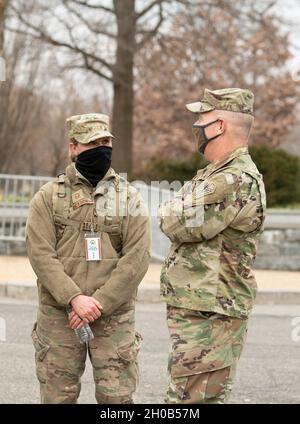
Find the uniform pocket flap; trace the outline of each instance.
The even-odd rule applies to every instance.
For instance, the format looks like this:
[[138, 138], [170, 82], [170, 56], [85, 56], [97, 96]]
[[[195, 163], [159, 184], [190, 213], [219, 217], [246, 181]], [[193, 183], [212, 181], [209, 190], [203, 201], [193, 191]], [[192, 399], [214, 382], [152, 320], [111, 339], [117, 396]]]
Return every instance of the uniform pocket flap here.
[[212, 371], [225, 368], [233, 364], [233, 359], [232, 345], [218, 345], [214, 346], [203, 346], [185, 351], [175, 351], [171, 356], [171, 364], [170, 362], [171, 374], [174, 377], [181, 377], [193, 375]]
[[140, 349], [141, 343], [143, 339], [141, 335], [137, 332], [136, 331], [134, 342], [128, 346], [120, 347], [117, 351], [118, 356], [124, 361], [127, 362], [132, 362], [136, 360], [138, 353]]
[[31, 336], [36, 353], [36, 359], [40, 361], [43, 361], [50, 347], [50, 346], [41, 340], [38, 335], [36, 329], [36, 324], [35, 324], [31, 334]]

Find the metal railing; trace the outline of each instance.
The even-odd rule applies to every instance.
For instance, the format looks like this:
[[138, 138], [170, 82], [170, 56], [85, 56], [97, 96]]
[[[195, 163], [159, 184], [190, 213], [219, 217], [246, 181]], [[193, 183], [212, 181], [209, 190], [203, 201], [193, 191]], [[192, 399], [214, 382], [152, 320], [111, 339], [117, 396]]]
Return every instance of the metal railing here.
[[159, 227], [159, 223], [157, 217], [157, 213], [159, 205], [164, 202], [168, 200], [173, 197], [173, 192], [169, 190], [151, 186], [144, 184], [133, 184], [139, 191], [144, 201], [148, 207], [149, 212], [151, 221], [151, 228], [152, 246], [151, 257], [157, 260], [163, 261], [170, 247], [170, 242], [168, 238], [163, 235]]
[[[0, 240], [17, 241], [24, 241], [25, 237], [25, 226], [29, 208], [30, 200], [43, 184], [53, 179], [53, 177], [13, 175], [0, 174]], [[159, 260], [163, 260], [169, 250], [170, 242], [161, 232], [159, 226], [157, 218], [157, 212], [159, 204], [172, 198], [173, 192], [153, 185], [150, 186], [137, 181], [134, 185], [139, 191], [147, 206], [150, 214], [152, 227], [152, 257]], [[280, 229], [284, 228], [295, 229], [300, 229], [300, 211], [291, 211], [276, 210], [267, 212], [266, 229]]]
[[[25, 241], [25, 226], [29, 208], [30, 200], [43, 184], [51, 181], [52, 177], [14, 175], [0, 174], [0, 240], [5, 241]], [[140, 192], [145, 202], [148, 206], [151, 219], [152, 237], [152, 257], [158, 260], [162, 260], [168, 250], [170, 244], [168, 239], [163, 236], [159, 228], [157, 217], [157, 212], [159, 204], [169, 199], [172, 194], [169, 190], [149, 186], [138, 182], [135, 186]]]
[[30, 201], [34, 195], [42, 185], [51, 180], [51, 177], [41, 177], [17, 175], [0, 174], [0, 240], [24, 241], [25, 237], [25, 227]]
[[[0, 240], [5, 241], [25, 241], [25, 227], [28, 214], [30, 201], [34, 195], [42, 185], [52, 180], [52, 177], [34, 176], [16, 175], [0, 174]], [[140, 192], [145, 202], [148, 206], [151, 219], [152, 237], [152, 257], [158, 260], [162, 260], [169, 247], [170, 244], [167, 238], [163, 236], [159, 228], [157, 217], [157, 211], [159, 204], [169, 199], [171, 194], [169, 190], [149, 186], [145, 184], [137, 183], [135, 186]]]

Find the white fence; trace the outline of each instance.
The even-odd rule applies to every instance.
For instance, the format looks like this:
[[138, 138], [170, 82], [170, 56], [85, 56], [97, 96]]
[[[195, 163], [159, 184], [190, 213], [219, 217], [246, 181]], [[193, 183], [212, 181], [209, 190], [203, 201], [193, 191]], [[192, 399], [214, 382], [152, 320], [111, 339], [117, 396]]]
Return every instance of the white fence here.
[[170, 246], [169, 240], [164, 236], [160, 230], [157, 217], [158, 205], [170, 199], [173, 193], [168, 190], [155, 187], [149, 186], [145, 184], [133, 184], [139, 191], [145, 202], [148, 206], [150, 216], [151, 220], [152, 238], [152, 253], [151, 251], [152, 258], [162, 261], [165, 258]]
[[24, 230], [30, 201], [33, 196], [41, 186], [52, 178], [46, 177], [40, 177], [0, 174], [0, 240], [24, 241]]
[[[40, 177], [0, 174], [0, 241], [24, 241], [25, 226], [30, 200], [38, 189], [44, 184], [52, 179], [51, 177]], [[140, 192], [149, 209], [152, 227], [152, 257], [158, 260], [163, 260], [167, 253], [170, 245], [169, 241], [160, 231], [157, 218], [158, 205], [172, 197], [172, 191], [153, 185], [149, 186], [141, 182], [137, 182], [133, 184]], [[268, 238], [272, 237], [272, 242], [269, 242], [270, 248], [274, 249], [274, 243], [273, 238], [279, 237], [283, 238], [280, 243], [283, 246], [286, 241], [286, 249], [293, 255], [293, 251], [296, 249], [294, 240], [300, 230], [300, 211], [268, 211], [266, 222], [266, 229], [264, 237], [265, 242], [268, 242]]]
[[[44, 184], [52, 179], [51, 177], [42, 177], [15, 175], [0, 174], [0, 240], [5, 241], [25, 241], [25, 227], [30, 201], [33, 196], [39, 189]], [[148, 206], [151, 218], [152, 236], [152, 257], [158, 260], [163, 260], [168, 250], [170, 244], [167, 238], [163, 236], [159, 228], [157, 218], [157, 210], [160, 203], [169, 199], [172, 194], [169, 190], [153, 187], [140, 183], [136, 183], [135, 186], [140, 192], [144, 200]]]

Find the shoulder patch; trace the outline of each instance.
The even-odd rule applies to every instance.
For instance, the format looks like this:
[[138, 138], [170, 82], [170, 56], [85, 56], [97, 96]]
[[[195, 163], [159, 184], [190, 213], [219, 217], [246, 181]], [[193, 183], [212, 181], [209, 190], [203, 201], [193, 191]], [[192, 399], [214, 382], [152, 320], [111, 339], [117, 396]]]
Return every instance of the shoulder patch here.
[[225, 173], [219, 173], [204, 182], [203, 194], [205, 198], [205, 203], [207, 204], [220, 203], [224, 201], [228, 196], [234, 195], [236, 189], [236, 185], [237, 181], [234, 175], [228, 173], [229, 179], [226, 178], [227, 174]]
[[206, 182], [204, 188], [203, 193], [204, 195], [208, 195], [213, 194], [216, 190], [216, 184], [213, 182]]
[[77, 191], [72, 194], [72, 199], [73, 203], [75, 203], [85, 198], [85, 196], [82, 189], [81, 189]]
[[73, 209], [76, 209], [83, 205], [88, 204], [92, 204], [94, 203], [92, 199], [88, 198], [87, 198], [82, 189], [80, 189], [72, 194], [72, 199]]

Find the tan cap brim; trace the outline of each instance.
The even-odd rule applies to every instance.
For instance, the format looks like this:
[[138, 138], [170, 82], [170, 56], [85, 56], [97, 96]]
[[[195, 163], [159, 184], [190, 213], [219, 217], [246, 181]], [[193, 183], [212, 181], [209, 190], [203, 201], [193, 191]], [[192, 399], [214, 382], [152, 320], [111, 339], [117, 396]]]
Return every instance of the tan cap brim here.
[[110, 138], [115, 139], [115, 137], [108, 131], [100, 131], [96, 133], [95, 133], [90, 137], [89, 137], [87, 142], [85, 144], [89, 143], [98, 139], [103, 138], [109, 137]]
[[186, 104], [186, 108], [190, 111], [194, 113], [202, 113], [211, 111], [215, 109], [214, 107], [206, 103], [200, 102], [196, 102], [192, 103]]

